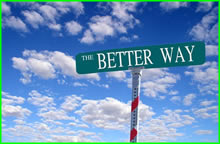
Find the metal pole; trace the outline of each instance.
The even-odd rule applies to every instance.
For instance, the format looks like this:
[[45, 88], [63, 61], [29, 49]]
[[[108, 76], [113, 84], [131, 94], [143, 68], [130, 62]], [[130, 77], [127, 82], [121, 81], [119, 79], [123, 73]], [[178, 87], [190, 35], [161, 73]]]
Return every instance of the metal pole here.
[[137, 142], [138, 140], [137, 141], [138, 133], [138, 108], [140, 93], [140, 85], [142, 72], [141, 69], [143, 68], [136, 67], [138, 68], [134, 68], [130, 69], [132, 70], [132, 96], [131, 113], [131, 120], [130, 137], [130, 142]]

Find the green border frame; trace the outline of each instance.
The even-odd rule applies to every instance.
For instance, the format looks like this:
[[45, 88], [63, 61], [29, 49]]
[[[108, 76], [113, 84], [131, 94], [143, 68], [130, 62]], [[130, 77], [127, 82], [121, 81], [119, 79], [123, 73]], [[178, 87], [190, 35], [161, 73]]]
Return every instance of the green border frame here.
[[[2, 12], [2, 2], [49, 2], [47, 1], [54, 2], [68, 2], [72, 1], [85, 2], [107, 2], [111, 1], [118, 2], [178, 2], [218, 2], [218, 25], [219, 27], [220, 18], [220, 14], [219, 16], [220, 11], [219, 6], [220, 8], [220, 1], [218, 0], [34, 0], [36, 1], [30, 0], [0, 0], [1, 1], [0, 6], [0, 11]], [[0, 139], [0, 143], [7, 144], [30, 144], [35, 143], [44, 144], [48, 143], [52, 144], [56, 144], [60, 143], [65, 144], [71, 144], [75, 143], [86, 144], [92, 144], [90, 143], [99, 144], [118, 143], [130, 143], [128, 142], [2, 142], [2, 107], [0, 107], [1, 114], [0, 115], [0, 123], [1, 121], [0, 128], [0, 132], [1, 136]], [[137, 143], [149, 144], [147, 143], [159, 144], [163, 143], [168, 144], [166, 143], [179, 144], [184, 144], [188, 143], [199, 144], [219, 144], [219, 136], [220, 136], [219, 132], [220, 126], [218, 122], [218, 142], [139, 142]], [[1, 80], [0, 87], [1, 92], [2, 90], [2, 14], [0, 16], [1, 23], [0, 24], [1, 29], [0, 30], [0, 45], [1, 43], [0, 50], [0, 82]], [[220, 66], [219, 60], [220, 62], [220, 58], [218, 54], [218, 80], [220, 76], [219, 68]], [[219, 42], [220, 40], [219, 33], [220, 35], [220, 28], [218, 28], [218, 42]], [[1, 100], [2, 94], [0, 97], [0, 105], [2, 105], [2, 98]], [[218, 97], [218, 106], [220, 101], [219, 96]], [[219, 116], [220, 116], [218, 113], [218, 120], [220, 120]], [[220, 53], [220, 49], [218, 49], [218, 53]], [[220, 94], [218, 90], [218, 95]], [[219, 47], [219, 43], [218, 44], [218, 48]], [[218, 87], [219, 88], [220, 88], [219, 84]], [[219, 106], [218, 109], [219, 110], [220, 110]]]

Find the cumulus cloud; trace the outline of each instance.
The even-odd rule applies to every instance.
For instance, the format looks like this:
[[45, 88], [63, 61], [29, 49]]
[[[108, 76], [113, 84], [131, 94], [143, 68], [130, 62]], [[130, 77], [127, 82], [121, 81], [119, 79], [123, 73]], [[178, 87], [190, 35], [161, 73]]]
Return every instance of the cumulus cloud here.
[[[18, 7], [22, 7], [22, 11], [21, 12], [23, 15], [25, 19], [23, 21], [22, 17], [17, 17], [13, 16], [7, 17], [6, 16], [11, 14], [10, 6], [6, 3], [3, 3], [2, 5], [3, 21], [3, 28], [5, 27], [9, 27], [23, 32], [27, 32], [28, 30], [27, 26], [24, 22], [24, 21], [28, 24], [30, 24], [33, 28], [37, 29], [41, 26], [46, 26], [50, 29], [56, 31], [60, 31], [62, 27], [62, 25], [57, 22], [64, 14], [71, 13], [69, 12], [74, 13], [76, 17], [84, 13], [84, 7], [83, 3], [79, 2], [50, 2], [46, 3], [30, 2], [22, 2], [16, 3], [15, 1], [14, 6]], [[73, 33], [73, 28], [68, 27], [71, 31]], [[81, 32], [78, 25], [77, 30]]]
[[84, 123], [82, 124], [72, 122], [68, 124], [68, 125], [76, 127], [87, 128], [89, 128], [89, 126]]
[[[81, 115], [82, 120], [86, 122], [94, 125], [97, 127], [107, 129], [111, 129], [122, 130], [126, 128], [127, 123], [131, 122], [130, 121], [130, 101], [129, 103], [125, 103], [121, 102], [116, 99], [110, 97], [100, 100], [83, 100], [82, 102], [82, 106], [83, 107], [74, 113]], [[144, 104], [140, 103], [139, 110], [139, 115], [140, 121], [143, 121], [149, 119], [154, 113], [152, 110], [152, 108]], [[117, 125], [117, 127], [114, 126]], [[96, 105], [95, 107], [93, 106]]]
[[8, 117], [10, 116], [20, 118], [25, 118], [25, 117], [30, 115], [32, 112], [30, 110], [19, 105], [17, 104], [23, 104], [25, 100], [23, 97], [13, 96], [6, 92], [2, 92], [2, 116], [4, 117]]
[[192, 28], [190, 32], [189, 33], [190, 37], [191, 35], [193, 40], [205, 41], [206, 43], [206, 55], [209, 56], [214, 55], [218, 55], [218, 7], [215, 7], [207, 14], [203, 17], [201, 21], [194, 26]]
[[6, 92], [2, 91], [2, 105], [15, 104], [23, 104], [25, 100], [23, 97], [13, 96]]
[[44, 20], [44, 19], [40, 14], [35, 11], [23, 11], [22, 13], [25, 17], [26, 18], [26, 22], [30, 24], [32, 27], [37, 29], [38, 27], [39, 29], [39, 25], [43, 24]]
[[2, 2], [2, 14], [5, 15], [10, 15], [11, 13], [11, 9], [9, 5], [8, 6], [6, 2]]
[[4, 137], [12, 136], [15, 137], [19, 137], [20, 140], [31, 142], [90, 142], [97, 141], [97, 138], [99, 138], [96, 133], [87, 131], [79, 130], [72, 131], [71, 129], [65, 127], [55, 126], [57, 125], [52, 126], [45, 123], [37, 122], [33, 122], [35, 123], [30, 123], [16, 124], [16, 125], [9, 128], [5, 128], [3, 129], [4, 133]]
[[120, 81], [125, 80], [126, 76], [126, 73], [123, 71], [118, 71], [114, 72], [107, 72], [106, 75], [107, 78], [114, 78]]
[[169, 88], [173, 86], [176, 82], [176, 81], [180, 79], [179, 75], [174, 75], [176, 74], [169, 73], [167, 68], [164, 68], [160, 69], [147, 69], [143, 70], [142, 77], [142, 82], [141, 86], [143, 89], [144, 95], [151, 97], [157, 98], [155, 97], [157, 97], [159, 93], [169, 93]]
[[206, 63], [200, 66], [190, 66], [188, 69], [188, 71], [185, 71], [185, 75], [190, 76], [192, 76], [193, 81], [197, 83], [193, 83], [196, 84], [202, 95], [206, 94], [217, 95], [218, 93], [218, 67], [217, 62], [213, 61], [214, 62], [207, 61]]
[[192, 104], [192, 100], [196, 98], [196, 95], [194, 94], [189, 94], [185, 96], [183, 100], [183, 104], [186, 106], [188, 106]]
[[81, 79], [82, 78], [87, 79], [100, 80], [100, 78], [98, 74], [93, 74], [81, 75], [77, 74], [76, 70], [75, 59], [61, 52], [57, 51], [52, 52], [48, 51], [44, 51], [38, 52], [34, 50], [26, 50], [24, 51], [23, 52], [23, 58], [14, 57], [12, 58], [13, 66], [16, 69], [20, 70], [23, 76], [24, 77], [20, 79], [22, 83], [26, 84], [31, 82], [31, 78], [33, 75], [39, 77], [43, 79], [53, 79], [57, 77], [59, 72], [60, 73], [64, 75], [73, 77], [77, 79]]
[[84, 13], [84, 7], [83, 3], [79, 2], [49, 2], [46, 4], [53, 6], [59, 11], [63, 14], [65, 14], [69, 12], [74, 11], [74, 13], [77, 17], [78, 16]]
[[82, 43], [91, 44], [95, 42], [95, 40], [91, 31], [90, 30], [86, 30], [84, 33], [84, 34], [81, 40], [79, 41]]
[[7, 17], [3, 17], [2, 22], [3, 29], [4, 27], [8, 27], [22, 32], [28, 32], [28, 29], [26, 25], [20, 18], [14, 16], [11, 16]]
[[44, 17], [48, 20], [52, 22], [55, 22], [58, 15], [57, 10], [53, 7], [49, 5], [43, 5], [41, 6], [40, 6], [39, 10]]
[[75, 117], [71, 117], [67, 115], [67, 113], [63, 110], [58, 110], [54, 109], [56, 110], [51, 110], [44, 112], [42, 112], [38, 113], [38, 116], [44, 118], [46, 120], [75, 120]]
[[124, 36], [120, 37], [120, 41], [123, 42], [130, 42], [139, 38], [138, 35], [134, 35], [130, 37], [126, 36]]
[[174, 96], [170, 98], [170, 102], [171, 101], [175, 103], [176, 102], [180, 102], [181, 101], [181, 97], [179, 96]]
[[81, 33], [82, 27], [78, 22], [77, 24], [77, 22], [72, 20], [73, 21], [66, 22], [65, 25], [66, 31], [71, 35], [77, 35], [80, 31]]
[[213, 133], [213, 131], [211, 130], [198, 130], [194, 132], [195, 134], [200, 135], [209, 135]]
[[67, 111], [72, 111], [78, 106], [79, 106], [81, 99], [81, 98], [75, 95], [70, 95], [72, 96], [67, 96], [65, 99], [64, 103], [61, 104], [61, 108]]
[[[101, 3], [104, 5], [101, 7], [105, 7], [105, 9], [111, 9], [111, 15], [100, 16], [100, 15], [93, 16], [88, 24], [89, 25], [89, 29], [88, 29], [84, 32], [84, 36], [81, 38], [80, 42], [82, 43], [91, 44], [97, 41], [98, 42], [103, 42], [106, 36], [107, 37], [112, 37], [116, 35], [117, 34], [122, 34], [122, 33], [126, 34], [128, 29], [133, 29], [135, 25], [139, 24], [140, 23], [138, 19], [137, 19], [132, 15], [138, 10], [136, 10], [139, 3], [133, 2], [111, 2], [107, 3]], [[134, 37], [137, 38], [137, 36]]]
[[165, 113], [157, 117], [143, 123], [141, 124], [140, 122], [139, 135], [139, 141], [142, 142], [162, 142], [172, 140], [176, 138], [177, 137], [183, 136], [184, 134], [177, 131], [177, 128], [182, 127], [186, 125], [191, 125], [195, 120], [192, 116], [183, 114], [180, 114], [184, 111], [178, 109], [176, 110], [170, 110], [168, 109], [163, 112]]
[[218, 34], [216, 30], [218, 29], [217, 19], [218, 17], [217, 12], [218, 14], [218, 8], [216, 7], [214, 8], [213, 8], [211, 12], [204, 16], [200, 22], [192, 28], [192, 29], [189, 34], [193, 37], [193, 39], [202, 41], [203, 40], [210, 43], [217, 43], [218, 41]]
[[218, 45], [206, 45], [205, 49], [206, 47], [206, 56], [211, 56], [218, 55]]
[[16, 119], [12, 121], [16, 122], [14, 123], [21, 125], [26, 123], [24, 120], [20, 119]]
[[197, 7], [196, 12], [205, 12], [209, 11], [212, 7], [214, 3], [212, 2], [199, 2]]
[[6, 117], [11, 116], [22, 118], [26, 117], [24, 116], [29, 116], [32, 112], [26, 108], [20, 107], [22, 106], [7, 105], [3, 105], [2, 108], [2, 116]]
[[48, 25], [49, 28], [56, 31], [60, 31], [62, 26], [60, 24], [52, 23]]
[[187, 2], [162, 2], [161, 1], [160, 6], [163, 10], [168, 11], [174, 10], [182, 7], [186, 7], [190, 4]]
[[199, 103], [201, 104], [199, 105], [203, 106], [207, 106], [211, 105], [217, 101], [213, 100], [208, 101], [210, 100], [206, 100]]
[[32, 90], [29, 94], [30, 97], [26, 100], [29, 100], [27, 101], [34, 105], [40, 107], [44, 107], [44, 109], [55, 105], [54, 100], [52, 97], [44, 96], [37, 91], [36, 90]]
[[197, 117], [205, 119], [211, 118], [215, 121], [217, 122], [218, 120], [218, 106], [216, 105], [212, 106], [207, 106], [200, 108], [193, 109], [193, 112]]
[[[174, 85], [180, 78], [181, 77], [177, 74], [170, 73], [168, 68], [159, 68], [155, 69], [144, 69], [142, 70], [141, 83], [141, 88], [143, 91], [145, 96], [156, 98], [165, 99], [165, 96], [159, 96], [160, 93], [165, 94], [173, 93], [174, 90], [170, 90], [170, 88], [174, 86]], [[127, 83], [129, 88], [131, 88], [132, 84], [132, 79], [130, 78], [126, 78], [125, 80]]]
[[74, 81], [73, 86], [78, 87], [87, 87], [88, 85], [84, 83], [76, 82], [75, 83]]

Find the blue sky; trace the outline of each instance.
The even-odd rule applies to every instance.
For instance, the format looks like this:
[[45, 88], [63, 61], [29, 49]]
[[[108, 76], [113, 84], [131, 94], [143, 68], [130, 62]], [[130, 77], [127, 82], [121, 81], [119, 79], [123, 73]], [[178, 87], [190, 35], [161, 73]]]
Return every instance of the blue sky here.
[[148, 142], [153, 141], [160, 142], [164, 141], [171, 142], [218, 142], [218, 3], [210, 2], [155, 2], [137, 3], [113, 2], [90, 3], [72, 2], [44, 3], [20, 2], [16, 3], [2, 2], [2, 142], [47, 141], [63, 142], [86, 142], [90, 141], [113, 142], [125, 142], [129, 140], [130, 126], [131, 80], [131, 75], [129, 71], [123, 71], [82, 75], [76, 74], [75, 57], [78, 53], [109, 49], [152, 45], [167, 44], [196, 41], [204, 41], [206, 45], [206, 64], [196, 66], [150, 69], [143, 70], [139, 110], [139, 141]]

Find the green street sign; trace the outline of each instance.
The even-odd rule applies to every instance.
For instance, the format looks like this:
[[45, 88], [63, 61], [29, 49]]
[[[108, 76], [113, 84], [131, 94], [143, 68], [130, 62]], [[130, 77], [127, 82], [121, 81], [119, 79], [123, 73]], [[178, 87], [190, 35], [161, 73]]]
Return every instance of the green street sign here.
[[204, 42], [189, 42], [187, 43], [171, 44], [151, 46], [137, 47], [129, 48], [115, 49], [100, 51], [77, 54], [76, 59], [76, 69], [79, 74], [84, 74], [102, 72], [119, 71], [123, 70], [127, 70], [131, 67], [142, 67], [146, 69], [148, 68], [152, 68], [173, 67], [178, 66], [199, 65], [205, 63], [205, 46]]

